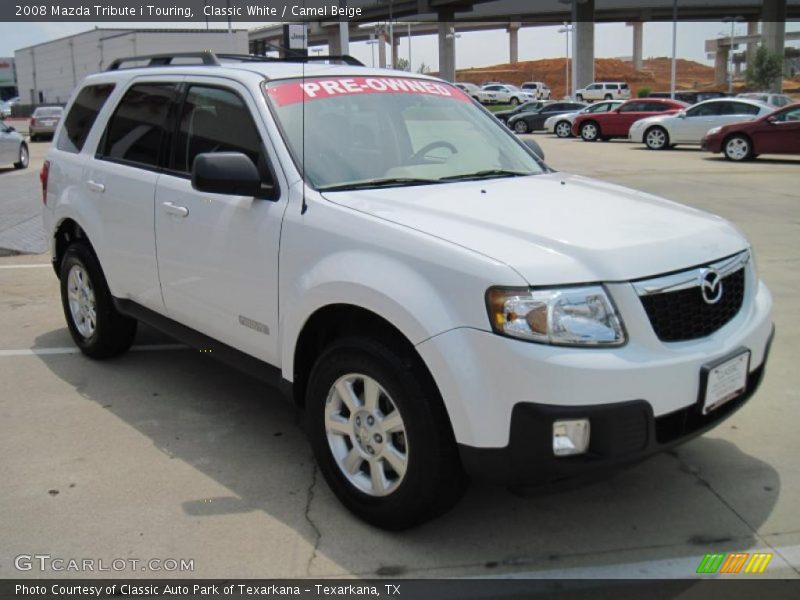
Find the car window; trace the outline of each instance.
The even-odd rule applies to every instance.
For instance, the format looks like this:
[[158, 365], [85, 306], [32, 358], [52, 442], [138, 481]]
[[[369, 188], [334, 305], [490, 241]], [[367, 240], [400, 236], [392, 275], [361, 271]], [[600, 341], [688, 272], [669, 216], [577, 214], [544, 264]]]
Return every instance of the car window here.
[[673, 109], [674, 107], [670, 105], [658, 102], [649, 102], [644, 104], [643, 110], [646, 112], [662, 112]]
[[621, 106], [620, 112], [624, 113], [633, 112], [642, 112], [646, 110], [647, 103], [642, 102], [630, 102], [632, 103], [625, 104]]
[[720, 102], [722, 106], [720, 112], [721, 115], [754, 115], [758, 114], [760, 110], [758, 106], [742, 102], [734, 102]]
[[775, 97], [775, 102], [774, 104], [779, 107], [782, 107], [792, 103], [792, 101], [789, 97], [781, 95]]
[[605, 84], [605, 89], [610, 90], [617, 90], [618, 86], [615, 84]]
[[63, 109], [59, 107], [49, 107], [45, 108], [39, 108], [35, 109], [32, 116], [36, 118], [56, 117], [60, 117], [63, 113]]
[[601, 89], [603, 85], [599, 84], [592, 84], [588, 86], [587, 90], [594, 90]]
[[800, 122], [800, 107], [794, 109], [786, 110], [780, 113], [774, 115], [771, 119], [776, 122]]
[[501, 87], [500, 86], [492, 85], [488, 85], [490, 86], [486, 86], [484, 89], [488, 91], [497, 91], [501, 89]]
[[66, 117], [63, 128], [55, 146], [60, 150], [75, 153], [80, 152], [100, 111], [104, 105], [115, 86], [114, 84], [88, 85], [79, 92]]
[[592, 113], [597, 113], [608, 112], [617, 106], [609, 103], [599, 103], [589, 107], [585, 112]]
[[231, 90], [197, 85], [193, 85], [189, 89], [181, 109], [175, 148], [176, 146], [173, 169], [183, 172], [190, 172], [195, 158], [198, 154], [212, 152], [240, 152], [248, 156], [255, 165], [259, 165], [262, 143], [250, 111], [240, 96]]
[[99, 155], [103, 158], [124, 161], [146, 166], [154, 166], [158, 164], [162, 144], [165, 138], [165, 124], [169, 108], [174, 99], [176, 86], [171, 84], [153, 83], [135, 84], [126, 92], [108, 123]]
[[686, 111], [686, 116], [692, 118], [699, 117], [716, 116], [720, 114], [722, 102], [712, 102], [694, 106]]
[[619, 87], [623, 90], [625, 90], [629, 88], [628, 84], [623, 84]]

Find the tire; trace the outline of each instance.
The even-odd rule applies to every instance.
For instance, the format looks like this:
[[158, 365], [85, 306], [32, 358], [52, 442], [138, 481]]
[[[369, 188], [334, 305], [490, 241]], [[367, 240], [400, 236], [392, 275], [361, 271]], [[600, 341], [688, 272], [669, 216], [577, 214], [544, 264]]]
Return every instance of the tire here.
[[512, 97], [510, 100], [510, 105], [517, 107], [520, 103], [520, 100], [516, 97]]
[[606, 94], [605, 93], [604, 100], [608, 101], [613, 99], [613, 96], [610, 94]]
[[[389, 530], [400, 530], [415, 526], [442, 514], [457, 502], [465, 490], [467, 480], [462, 470], [457, 448], [442, 401], [432, 382], [416, 361], [399, 355], [384, 344], [363, 338], [346, 338], [334, 343], [325, 350], [315, 364], [309, 377], [306, 400], [306, 422], [310, 441], [321, 472], [334, 493], [351, 512], [368, 523]], [[375, 392], [376, 408], [368, 411], [365, 390], [369, 384]], [[349, 397], [354, 410], [346, 409], [345, 397]], [[392, 430], [384, 429], [382, 423], [391, 421]], [[386, 457], [393, 455], [394, 469]]]
[[600, 130], [599, 126], [596, 122], [592, 121], [587, 121], [581, 125], [580, 132], [581, 137], [584, 141], [591, 142], [597, 141], [600, 137]]
[[752, 143], [749, 137], [741, 134], [734, 134], [726, 139], [723, 145], [723, 152], [726, 159], [737, 162], [750, 160], [754, 155]]
[[568, 138], [572, 136], [572, 131], [571, 133], [572, 125], [567, 121], [559, 121], [554, 128], [555, 134], [560, 138]]
[[576, 96], [576, 100], [579, 102], [583, 102], [584, 100], [584, 96], [581, 94], [577, 94]]
[[30, 141], [33, 142], [37, 142], [38, 140], [38, 136], [35, 134], [31, 134], [30, 137]]
[[656, 126], [647, 129], [644, 135], [644, 142], [648, 149], [653, 150], [663, 150], [670, 149], [669, 133], [662, 127]]
[[529, 128], [527, 122], [521, 119], [517, 121], [513, 124], [514, 131], [518, 134], [525, 134], [529, 132]]
[[129, 349], [135, 338], [137, 327], [137, 321], [124, 316], [117, 312], [113, 305], [112, 298], [100, 265], [93, 252], [87, 244], [78, 242], [68, 246], [60, 267], [60, 281], [62, 304], [70, 333], [77, 346], [86, 355], [95, 359], [106, 359], [120, 355]]
[[24, 169], [28, 167], [29, 163], [29, 151], [26, 143], [21, 143], [20, 146], [18, 158], [18, 161], [13, 164], [16, 169]]

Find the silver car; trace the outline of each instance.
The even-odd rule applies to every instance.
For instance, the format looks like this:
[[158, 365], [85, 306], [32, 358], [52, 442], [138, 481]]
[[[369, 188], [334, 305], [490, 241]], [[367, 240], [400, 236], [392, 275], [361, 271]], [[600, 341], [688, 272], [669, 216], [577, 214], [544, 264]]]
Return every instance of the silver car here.
[[35, 109], [31, 117], [29, 128], [29, 132], [31, 141], [36, 141], [43, 136], [52, 136], [55, 132], [57, 126], [63, 115], [63, 107], [57, 106], [40, 106]]
[[29, 161], [29, 154], [28, 147], [23, 136], [12, 127], [1, 121], [0, 122], [0, 165], [13, 164], [15, 168], [20, 169], [27, 168]]

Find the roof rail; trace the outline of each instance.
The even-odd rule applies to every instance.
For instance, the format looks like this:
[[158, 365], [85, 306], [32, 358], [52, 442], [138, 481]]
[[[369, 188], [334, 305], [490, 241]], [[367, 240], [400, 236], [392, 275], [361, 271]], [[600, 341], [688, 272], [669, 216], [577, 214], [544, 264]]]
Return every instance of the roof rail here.
[[199, 58], [203, 66], [221, 66], [220, 60], [231, 60], [243, 62], [297, 62], [301, 63], [330, 61], [355, 66], [365, 66], [362, 62], [349, 55], [322, 55], [308, 56], [294, 55], [278, 58], [245, 54], [239, 54], [223, 53], [217, 54], [209, 50], [195, 52], [189, 52], [135, 56], [115, 59], [110, 65], [107, 70], [111, 71], [120, 69], [123, 64], [129, 62], [138, 62], [147, 61], [147, 67], [165, 66], [174, 65], [173, 60], [177, 58]]
[[121, 65], [127, 62], [142, 61], [148, 61], [147, 66], [151, 67], [158, 66], [166, 66], [171, 65], [173, 60], [177, 58], [196, 58], [200, 59], [203, 65], [218, 65], [220, 64], [215, 54], [209, 50], [195, 52], [188, 52], [134, 56], [115, 59], [110, 65], [107, 70], [111, 71], [120, 69]]

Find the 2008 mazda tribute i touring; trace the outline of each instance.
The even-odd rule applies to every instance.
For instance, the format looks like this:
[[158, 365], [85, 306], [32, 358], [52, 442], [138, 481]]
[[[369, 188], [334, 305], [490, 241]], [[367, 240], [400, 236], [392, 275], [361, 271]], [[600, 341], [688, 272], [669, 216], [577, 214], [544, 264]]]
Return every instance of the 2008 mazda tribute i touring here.
[[517, 485], [556, 481], [629, 464], [698, 435], [723, 420], [752, 396], [762, 378], [773, 329], [770, 293], [760, 281], [747, 239], [724, 219], [643, 193], [556, 171], [454, 85], [428, 77], [364, 68], [353, 61], [306, 63], [204, 54], [176, 62], [169, 55], [116, 61], [108, 71], [88, 77], [73, 96], [41, 174], [45, 221], [70, 333], [85, 355], [103, 360], [129, 349], [140, 319], [285, 387], [307, 414], [307, 431], [322, 473], [340, 500], [358, 516], [378, 526], [397, 529], [420, 523], [450, 508], [463, 492], [468, 474]]

